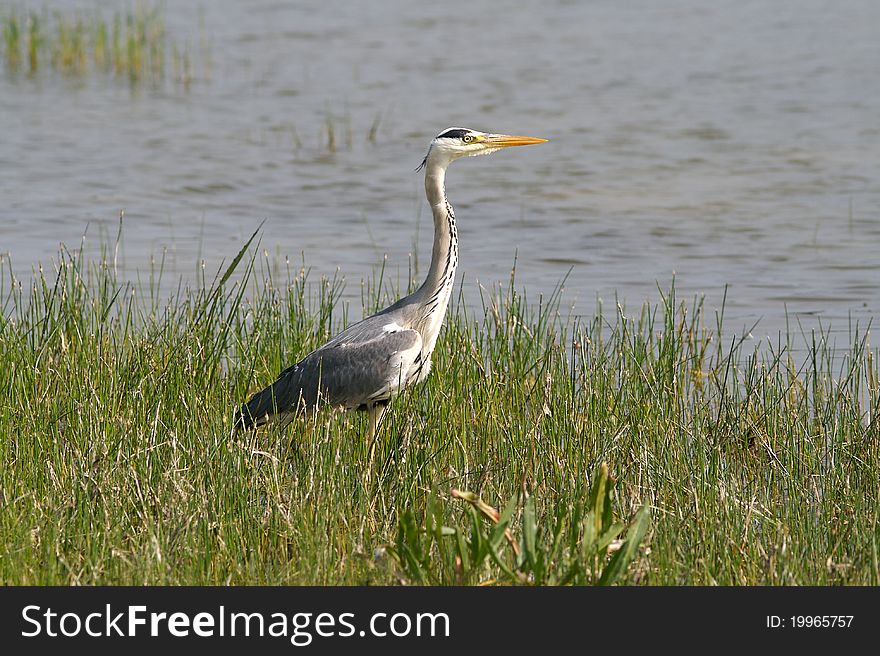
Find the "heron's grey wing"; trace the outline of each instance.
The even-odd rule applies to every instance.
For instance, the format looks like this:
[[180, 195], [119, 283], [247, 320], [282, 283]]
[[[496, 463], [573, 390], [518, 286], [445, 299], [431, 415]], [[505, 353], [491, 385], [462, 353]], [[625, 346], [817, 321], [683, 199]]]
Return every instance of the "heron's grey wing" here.
[[306, 358], [303, 362], [309, 370], [308, 387], [320, 390], [320, 401], [347, 409], [355, 409], [363, 405], [369, 406], [378, 401], [386, 400], [397, 394], [408, 382], [413, 366], [420, 358], [422, 343], [421, 335], [416, 330], [394, 330], [381, 333], [371, 340], [350, 343], [342, 342], [330, 347], [320, 349]]
[[320, 404], [353, 409], [390, 399], [401, 390], [418, 369], [422, 343], [420, 334], [414, 330], [384, 328], [370, 339], [360, 334], [360, 341], [352, 342], [334, 340], [306, 356], [303, 360], [284, 371], [272, 385], [257, 393], [241, 408], [239, 423], [244, 428], [264, 423], [275, 415], [295, 413], [300, 410], [313, 408]]

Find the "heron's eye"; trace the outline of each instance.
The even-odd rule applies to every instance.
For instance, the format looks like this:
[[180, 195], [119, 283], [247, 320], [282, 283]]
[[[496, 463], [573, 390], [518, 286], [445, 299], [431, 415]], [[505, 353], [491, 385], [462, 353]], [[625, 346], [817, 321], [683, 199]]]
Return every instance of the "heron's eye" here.
[[476, 138], [472, 135], [468, 134], [462, 137], [463, 142], [466, 143], [472, 143], [475, 139]]

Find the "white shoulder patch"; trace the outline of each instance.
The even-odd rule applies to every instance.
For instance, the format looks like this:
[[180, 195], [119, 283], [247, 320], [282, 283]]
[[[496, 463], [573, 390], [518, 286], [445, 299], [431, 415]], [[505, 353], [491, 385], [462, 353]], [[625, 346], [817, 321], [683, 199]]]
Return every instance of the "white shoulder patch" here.
[[398, 324], [394, 322], [389, 323], [383, 326], [383, 331], [387, 333], [394, 333], [403, 330], [403, 327]]

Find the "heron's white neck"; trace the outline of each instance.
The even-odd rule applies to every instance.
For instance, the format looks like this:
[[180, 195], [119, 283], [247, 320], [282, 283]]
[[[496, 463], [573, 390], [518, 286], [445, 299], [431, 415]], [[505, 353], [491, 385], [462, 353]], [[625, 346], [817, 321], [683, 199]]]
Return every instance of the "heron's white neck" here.
[[434, 234], [431, 263], [425, 281], [415, 294], [424, 310], [423, 340], [426, 340], [427, 352], [432, 350], [444, 318], [453, 287], [458, 260], [458, 237], [453, 210], [446, 197], [444, 185], [447, 161], [437, 161], [429, 156], [426, 167], [425, 186], [427, 198], [433, 214]]

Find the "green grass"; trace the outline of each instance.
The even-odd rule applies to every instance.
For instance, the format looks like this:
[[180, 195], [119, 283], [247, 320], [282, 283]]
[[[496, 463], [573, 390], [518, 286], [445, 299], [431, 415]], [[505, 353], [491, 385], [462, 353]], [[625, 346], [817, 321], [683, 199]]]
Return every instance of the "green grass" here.
[[[230, 435], [232, 408], [350, 320], [338, 280], [311, 281], [304, 267], [271, 265], [248, 249], [235, 277], [179, 289], [170, 299], [160, 294], [161, 263], [137, 286], [116, 280], [113, 259], [63, 252], [53, 271], [36, 271], [34, 289], [22, 289], [4, 264], [0, 280], [0, 584], [367, 584], [426, 583], [880, 584], [878, 504], [878, 366], [864, 332], [853, 330], [851, 346], [833, 352], [822, 334], [800, 358], [785, 343], [755, 351], [720, 331], [720, 318], [705, 312], [698, 300], [680, 304], [672, 289], [659, 304], [630, 313], [621, 309], [580, 323], [561, 310], [559, 297], [528, 301], [514, 286], [486, 296], [483, 308], [466, 309], [460, 301], [440, 336], [429, 381], [397, 400], [382, 427], [375, 462], [368, 466], [362, 414], [317, 414], [287, 429]], [[368, 311], [388, 297], [376, 281], [363, 287]]]

